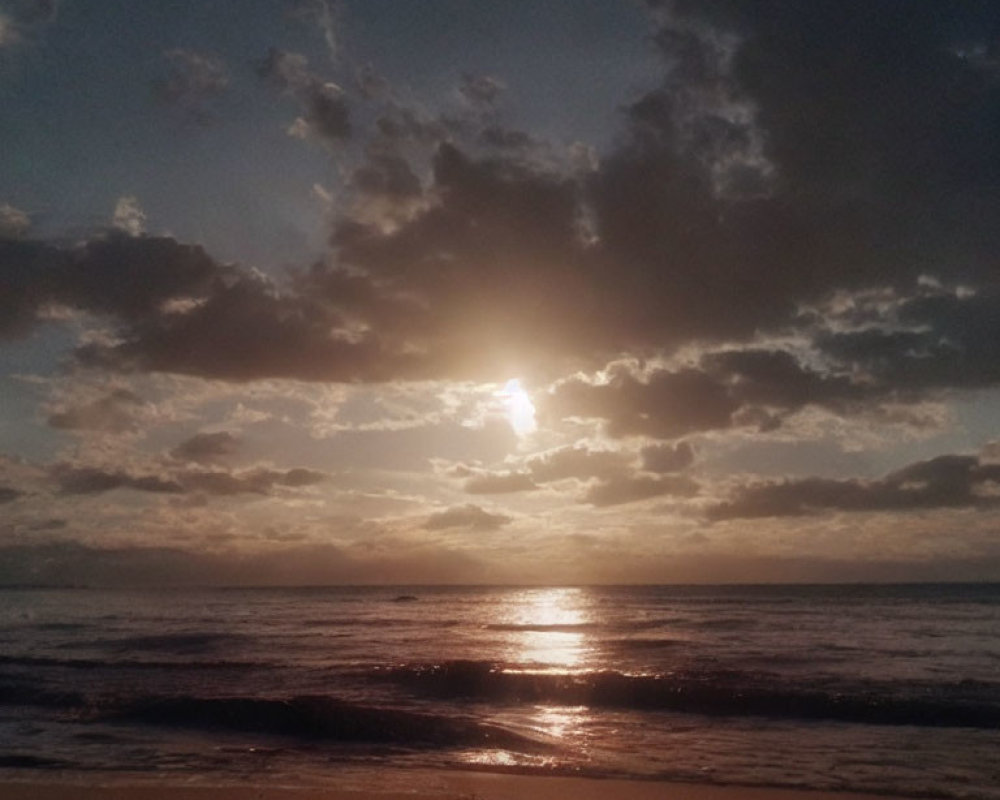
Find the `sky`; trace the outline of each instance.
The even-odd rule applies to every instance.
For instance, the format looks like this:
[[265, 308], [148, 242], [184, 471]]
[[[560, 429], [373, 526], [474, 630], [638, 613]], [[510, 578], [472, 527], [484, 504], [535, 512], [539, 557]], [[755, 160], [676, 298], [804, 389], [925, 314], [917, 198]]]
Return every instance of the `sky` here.
[[1000, 5], [982, 0], [421, 0], [247, 0], [242, 3], [0, 0], [0, 584], [146, 585], [387, 583], [534, 584], [1000, 580]]

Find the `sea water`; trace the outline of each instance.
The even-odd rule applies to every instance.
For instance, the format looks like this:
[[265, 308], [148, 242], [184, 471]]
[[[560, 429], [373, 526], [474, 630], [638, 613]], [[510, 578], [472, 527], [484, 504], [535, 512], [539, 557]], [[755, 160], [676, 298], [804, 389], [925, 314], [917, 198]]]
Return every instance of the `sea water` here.
[[97, 776], [111, 772], [242, 778], [256, 775], [289, 781], [359, 765], [480, 769], [860, 791], [923, 797], [1000, 798], [1000, 585], [906, 585], [900, 586], [646, 587], [369, 587], [172, 590], [0, 589], [0, 774], [70, 773]]

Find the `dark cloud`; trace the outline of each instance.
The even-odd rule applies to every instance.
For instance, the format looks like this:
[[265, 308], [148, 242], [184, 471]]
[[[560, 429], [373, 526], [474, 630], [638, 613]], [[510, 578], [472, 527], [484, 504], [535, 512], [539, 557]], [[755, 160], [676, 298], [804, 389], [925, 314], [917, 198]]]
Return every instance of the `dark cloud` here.
[[715, 520], [791, 516], [796, 516], [830, 510], [854, 512], [903, 511], [943, 508], [982, 508], [993, 507], [1000, 503], [1000, 465], [982, 462], [974, 456], [947, 455], [910, 465], [878, 480], [866, 481], [855, 479], [842, 480], [810, 478], [751, 484], [739, 488], [732, 499], [708, 509], [708, 517]]
[[571, 446], [552, 451], [530, 458], [526, 465], [531, 477], [539, 483], [557, 481], [569, 478], [599, 478], [606, 479], [619, 475], [628, 468], [631, 456], [611, 450], [593, 450], [580, 446]]
[[[910, 350], [895, 352], [892, 361], [866, 364], [867, 355], [878, 351], [853, 344], [855, 336], [871, 341], [883, 336], [887, 341], [879, 348], [883, 353], [891, 347], [897, 334], [869, 333], [827, 335], [821, 345], [827, 352], [856, 350], [852, 361], [817, 370], [803, 364], [796, 356], [784, 350], [755, 348], [728, 349], [704, 353], [695, 367], [651, 370], [643, 374], [625, 364], [614, 364], [605, 380], [597, 381], [578, 376], [557, 384], [550, 395], [539, 400], [542, 416], [591, 418], [605, 421], [607, 434], [616, 437], [643, 435], [667, 440], [695, 432], [749, 426], [764, 432], [779, 428], [786, 417], [811, 405], [843, 415], [877, 411], [880, 403], [913, 401], [921, 396], [913, 389], [947, 385], [960, 386], [958, 373], [971, 367], [966, 360], [953, 367], [954, 380], [918, 384], [919, 367], [930, 368], [924, 354]], [[976, 340], [977, 356], [986, 362], [994, 349], [993, 340]], [[981, 385], [989, 368], [985, 362], [974, 371]], [[899, 344], [913, 341], [913, 335], [899, 336]], [[901, 374], [886, 374], [890, 366]], [[948, 344], [943, 347], [953, 352], [954, 345]], [[918, 362], [907, 366], [910, 356]]]
[[518, 472], [505, 472], [507, 473], [484, 474], [471, 478], [464, 484], [465, 491], [471, 494], [499, 494], [533, 490], [538, 488], [528, 473]]
[[105, 314], [129, 321], [155, 316], [167, 301], [201, 296], [208, 290], [213, 279], [219, 279], [227, 271], [217, 264], [198, 246], [184, 245], [165, 237], [132, 237], [114, 233], [93, 239], [79, 246], [63, 247], [32, 240], [0, 240], [0, 334], [21, 334], [35, 322], [38, 311], [47, 303], [60, 304], [97, 314]]
[[17, 23], [28, 25], [50, 22], [55, 19], [57, 8], [57, 0], [12, 0], [5, 4], [4, 11], [10, 14]]
[[4, 6], [0, 15], [0, 56], [4, 49], [31, 40], [42, 27], [56, 19], [57, 3], [53, 0], [9, 0]]
[[982, 388], [1000, 383], [1000, 287], [992, 286], [972, 292], [925, 292], [904, 301], [898, 307], [895, 321], [897, 328], [869, 327], [847, 332], [828, 334], [817, 341], [824, 352], [866, 372], [871, 379], [881, 384], [911, 391], [951, 387], [966, 388]]
[[642, 462], [642, 469], [649, 472], [658, 473], [672, 473], [682, 471], [692, 464], [694, 460], [694, 451], [690, 444], [684, 442], [680, 442], [675, 445], [656, 445], [645, 447], [641, 450]]
[[119, 489], [156, 493], [183, 493], [202, 492], [210, 495], [267, 494], [276, 486], [299, 487], [313, 485], [328, 479], [325, 473], [299, 468], [286, 471], [259, 469], [236, 472], [217, 470], [184, 470], [155, 474], [136, 474], [129, 471], [59, 464], [51, 468], [50, 474], [62, 493], [73, 495], [97, 494]]
[[348, 188], [354, 195], [353, 218], [360, 222], [394, 227], [411, 219], [421, 207], [425, 199], [423, 186], [407, 160], [390, 152], [386, 153], [369, 153], [367, 161], [355, 169], [348, 182]]
[[233, 281], [216, 283], [212, 294], [195, 307], [150, 316], [123, 329], [121, 342], [111, 345], [93, 345], [79, 349], [77, 356], [83, 363], [115, 369], [178, 373], [241, 381], [272, 377], [335, 381], [378, 380], [405, 375], [408, 358], [384, 351], [377, 338], [348, 329], [335, 310], [311, 298], [281, 292], [270, 281], [258, 276], [244, 276]]
[[154, 81], [152, 88], [154, 96], [160, 101], [177, 106], [197, 121], [206, 122], [212, 118], [211, 105], [218, 96], [225, 92], [229, 84], [229, 74], [225, 62], [217, 55], [192, 51], [178, 48], [166, 51], [163, 55], [170, 67], [166, 77]]
[[422, 195], [422, 188], [419, 180], [413, 172], [408, 161], [399, 157], [379, 155], [371, 158], [369, 162], [355, 170], [351, 180], [351, 187], [364, 194], [385, 196], [399, 200], [408, 200]]
[[406, 334], [413, 344], [432, 355], [427, 365], [443, 374], [494, 375], [510, 364], [529, 364], [584, 349], [599, 335], [593, 324], [583, 325], [584, 307], [598, 307], [598, 297], [588, 295], [578, 232], [577, 186], [563, 176], [548, 173], [529, 165], [502, 160], [475, 162], [453, 144], [440, 146], [433, 162], [433, 182], [427, 193], [436, 199], [406, 225], [389, 231], [347, 220], [336, 227], [333, 240], [340, 264], [371, 276], [385, 291], [414, 299], [424, 313], [412, 316]]
[[485, 531], [495, 530], [512, 521], [510, 517], [500, 514], [492, 514], [473, 504], [469, 504], [462, 506], [458, 506], [430, 515], [423, 527], [429, 530], [439, 530], [459, 527]]
[[661, 438], [673, 438], [695, 431], [727, 427], [740, 404], [730, 394], [725, 385], [699, 370], [685, 369], [675, 371], [657, 370], [642, 380], [623, 367], [615, 370], [607, 383], [593, 383], [581, 378], [570, 379], [557, 385], [552, 395], [544, 400], [543, 412], [561, 417], [579, 416], [606, 420], [609, 434], [616, 437], [639, 435]]
[[14, 501], [23, 495], [23, 492], [9, 487], [0, 486], [0, 504], [5, 504]]
[[63, 410], [49, 414], [48, 424], [55, 428], [71, 430], [91, 430], [118, 433], [136, 429], [136, 411], [143, 406], [143, 400], [131, 391], [124, 389], [117, 389], [103, 397], [86, 404], [69, 406]]
[[730, 395], [742, 406], [761, 406], [792, 411], [810, 404], [833, 407], [864, 398], [872, 389], [855, 383], [847, 374], [822, 373], [805, 367], [791, 354], [782, 350], [743, 349], [721, 351], [706, 355], [701, 361], [701, 368], [730, 385]]
[[305, 56], [272, 48], [257, 69], [259, 75], [294, 96], [300, 103], [303, 109], [303, 119], [311, 132], [324, 139], [336, 142], [343, 142], [350, 138], [352, 130], [348, 103], [344, 91], [337, 84], [325, 80], [308, 68], [308, 61]]
[[171, 456], [179, 460], [200, 462], [222, 460], [234, 455], [240, 447], [240, 441], [238, 437], [227, 431], [200, 433], [184, 441], [171, 451]]
[[7, 203], [2, 203], [0, 207], [0, 239], [15, 239], [22, 238], [31, 227], [31, 218], [27, 213]]
[[325, 473], [299, 468], [286, 471], [279, 471], [264, 469], [251, 470], [235, 473], [223, 471], [189, 471], [176, 474], [185, 491], [192, 492], [196, 491], [217, 495], [231, 495], [247, 493], [258, 494], [268, 494], [276, 485], [295, 488], [314, 485], [323, 481], [328, 477]]
[[497, 78], [485, 75], [475, 75], [464, 73], [462, 78], [459, 90], [463, 97], [475, 106], [488, 108], [494, 106], [497, 101], [506, 88], [505, 84]]
[[588, 489], [583, 498], [584, 502], [600, 507], [630, 503], [667, 495], [681, 497], [689, 497], [698, 493], [698, 485], [693, 481], [685, 477], [671, 475], [654, 477], [642, 476], [623, 477], [595, 484]]
[[92, 467], [79, 467], [62, 464], [51, 468], [51, 475], [62, 493], [73, 495], [85, 495], [101, 493], [121, 488], [144, 492], [163, 493], [179, 493], [184, 491], [184, 487], [174, 479], [157, 475], [137, 475], [121, 470], [108, 470]]
[[489, 147], [505, 150], [526, 150], [541, 144], [537, 139], [526, 132], [497, 125], [491, 125], [484, 128], [479, 135], [479, 142]]
[[[92, 344], [78, 353], [84, 364], [237, 380], [274, 377], [324, 381], [367, 381], [436, 377], [495, 379], [505, 373], [548, 379], [604, 365], [628, 353], [639, 359], [673, 353], [684, 344], [716, 352], [683, 368], [617, 372], [607, 384], [576, 378], [561, 382], [546, 404], [549, 414], [604, 419], [611, 436], [641, 435], [664, 439], [751, 422], [766, 431], [808, 404], [847, 414], [884, 400], [915, 401], [924, 390], [997, 384], [995, 254], [1000, 248], [1000, 160], [996, 148], [1000, 82], [980, 57], [998, 17], [993, 7], [975, 1], [944, 14], [927, 0], [834, 3], [818, 0], [815, 9], [782, 0], [708, 2], [656, 4], [654, 44], [663, 59], [660, 85], [624, 108], [622, 136], [587, 175], [523, 157], [525, 140], [493, 116], [500, 87], [496, 79], [466, 76], [461, 91], [484, 115], [454, 125], [397, 105], [383, 92], [356, 122], [375, 126], [361, 159], [346, 170], [348, 197], [333, 226], [331, 256], [287, 282], [263, 279], [168, 239], [107, 237], [71, 249], [23, 240], [0, 242], [0, 326], [6, 334], [25, 331], [45, 303], [61, 303], [109, 317], [116, 326], [114, 344]], [[312, 70], [304, 56], [273, 49], [259, 67], [260, 76], [299, 100], [305, 125], [320, 138], [341, 142], [353, 136], [346, 94]], [[829, 300], [872, 288], [893, 292], [897, 325], [865, 329], [832, 323]], [[916, 282], [925, 274], [968, 287], [970, 294], [927, 293]], [[770, 333], [798, 336], [797, 352], [744, 344]], [[174, 61], [200, 77], [201, 56], [179, 50]], [[804, 358], [813, 343], [824, 358]], [[491, 157], [477, 157], [489, 139]]]

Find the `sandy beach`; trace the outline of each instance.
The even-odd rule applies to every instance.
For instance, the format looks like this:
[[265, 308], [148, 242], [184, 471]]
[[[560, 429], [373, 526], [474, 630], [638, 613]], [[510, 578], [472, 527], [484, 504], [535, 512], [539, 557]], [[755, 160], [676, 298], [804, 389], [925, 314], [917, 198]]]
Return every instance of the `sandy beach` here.
[[325, 782], [314, 779], [307, 784], [292, 786], [265, 781], [234, 784], [193, 784], [177, 778], [154, 782], [145, 777], [114, 776], [103, 783], [92, 776], [34, 780], [0, 779], [0, 795], [7, 800], [537, 800], [608, 800], [620, 798], [624, 800], [887, 800], [884, 795], [648, 781], [562, 777], [544, 777], [464, 771], [410, 770], [352, 770], [333, 772]]

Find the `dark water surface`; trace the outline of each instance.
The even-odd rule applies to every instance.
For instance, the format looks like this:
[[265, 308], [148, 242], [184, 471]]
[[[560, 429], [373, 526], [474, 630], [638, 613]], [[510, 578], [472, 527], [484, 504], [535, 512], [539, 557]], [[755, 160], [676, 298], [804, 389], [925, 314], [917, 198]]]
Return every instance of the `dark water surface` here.
[[502, 769], [881, 792], [911, 796], [1000, 798], [1000, 585], [922, 585], [918, 586], [499, 588], [342, 588], [127, 591], [0, 589], [0, 770], [134, 771], [226, 776], [319, 774], [342, 763]]

